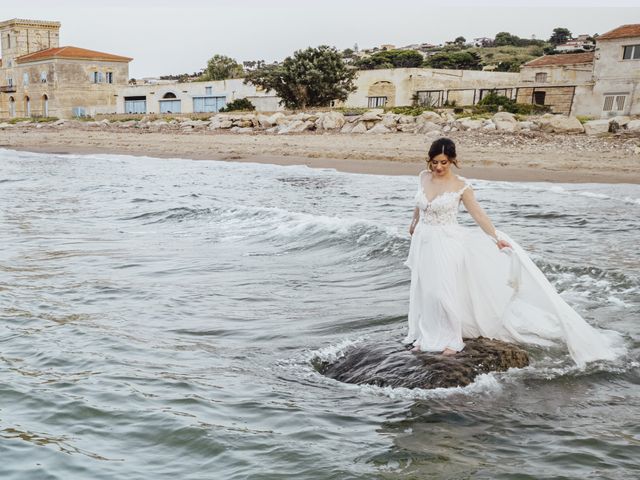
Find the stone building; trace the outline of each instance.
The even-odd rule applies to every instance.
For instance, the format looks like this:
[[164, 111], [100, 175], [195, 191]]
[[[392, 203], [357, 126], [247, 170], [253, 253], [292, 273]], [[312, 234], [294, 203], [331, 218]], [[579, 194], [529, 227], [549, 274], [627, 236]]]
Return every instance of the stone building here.
[[519, 77], [519, 73], [478, 71], [474, 70], [453, 70], [422, 68], [396, 68], [394, 69], [366, 70], [359, 71], [355, 82], [357, 90], [349, 95], [344, 105], [352, 107], [367, 107], [371, 108], [401, 106], [416, 104], [437, 107], [445, 105], [474, 105], [490, 92], [494, 92], [511, 97], [515, 96], [515, 90]]
[[523, 65], [520, 71], [520, 79], [516, 99], [518, 103], [544, 105], [550, 107], [553, 113], [569, 114], [573, 113], [576, 96], [588, 95], [593, 85], [593, 72], [594, 52], [548, 55], [535, 59]]
[[596, 38], [595, 52], [544, 56], [527, 63], [521, 69], [521, 80], [517, 98], [520, 103], [535, 103], [549, 105], [553, 112], [605, 118], [620, 115], [640, 115], [640, 24], [622, 25]]
[[69, 46], [59, 47], [60, 22], [14, 19], [0, 23], [0, 43], [2, 56], [0, 66], [0, 118], [53, 116], [69, 118], [73, 116], [93, 115], [97, 113], [114, 113], [116, 109], [118, 89], [128, 83], [128, 65], [131, 58]]

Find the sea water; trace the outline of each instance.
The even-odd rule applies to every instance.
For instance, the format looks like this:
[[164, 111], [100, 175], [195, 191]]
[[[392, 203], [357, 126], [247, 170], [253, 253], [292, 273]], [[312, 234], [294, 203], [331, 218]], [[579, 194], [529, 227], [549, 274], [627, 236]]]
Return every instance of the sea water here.
[[[531, 349], [531, 367], [481, 376], [469, 387], [427, 391], [347, 385], [318, 375], [309, 361], [316, 356], [331, 359], [353, 343], [404, 337], [408, 304], [409, 271], [404, 264], [417, 177], [352, 174], [305, 167], [106, 155], [50, 155], [0, 150], [0, 479], [196, 479], [593, 478], [638, 478], [640, 451], [640, 185], [560, 184], [472, 181], [477, 197], [497, 226], [521, 243], [566, 300], [591, 324], [623, 333], [629, 353], [615, 362], [576, 368], [562, 349]], [[460, 222], [475, 228], [465, 212]]]

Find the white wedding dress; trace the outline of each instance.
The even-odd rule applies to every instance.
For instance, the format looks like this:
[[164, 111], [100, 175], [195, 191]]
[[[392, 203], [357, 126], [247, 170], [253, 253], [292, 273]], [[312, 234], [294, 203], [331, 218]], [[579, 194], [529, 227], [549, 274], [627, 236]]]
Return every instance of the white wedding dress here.
[[513, 342], [550, 346], [562, 342], [566, 345], [573, 360], [580, 366], [594, 360], [612, 360], [624, 351], [622, 337], [616, 332], [598, 329], [591, 326], [563, 300], [521, 247], [504, 233], [498, 231], [498, 237], [509, 242], [514, 248], [499, 250], [492, 239], [477, 228], [459, 226], [457, 217], [462, 194], [471, 185], [465, 180], [465, 187], [457, 191], [443, 193], [429, 201], [424, 193], [422, 179], [423, 171], [420, 175], [415, 201], [420, 211], [420, 218], [413, 233], [408, 257], [405, 263], [411, 270], [410, 304], [408, 316], [409, 330], [405, 342], [414, 344], [422, 350], [440, 352], [447, 348], [458, 351], [464, 348], [463, 337], [483, 336]]

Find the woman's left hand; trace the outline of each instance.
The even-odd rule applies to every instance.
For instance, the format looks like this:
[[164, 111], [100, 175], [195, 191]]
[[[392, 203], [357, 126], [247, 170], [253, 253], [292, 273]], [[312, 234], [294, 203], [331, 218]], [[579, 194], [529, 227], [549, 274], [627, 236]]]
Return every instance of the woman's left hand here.
[[498, 240], [496, 243], [496, 244], [501, 251], [504, 248], [512, 248], [512, 247], [507, 241], [503, 240]]

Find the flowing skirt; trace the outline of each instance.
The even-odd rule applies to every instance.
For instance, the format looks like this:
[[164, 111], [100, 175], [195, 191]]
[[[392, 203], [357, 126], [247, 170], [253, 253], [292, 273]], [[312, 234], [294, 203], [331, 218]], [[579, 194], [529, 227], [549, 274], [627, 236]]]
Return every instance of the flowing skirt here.
[[616, 332], [598, 329], [591, 326], [563, 300], [522, 248], [504, 233], [499, 232], [499, 238], [507, 240], [514, 248], [499, 250], [490, 238], [478, 229], [456, 225], [436, 226], [419, 224], [413, 234], [409, 254], [405, 263], [411, 270], [409, 317], [409, 330], [405, 342], [414, 344], [424, 351], [443, 351], [446, 347], [460, 352], [465, 346], [461, 338], [482, 336], [513, 342], [550, 346], [562, 341], [566, 345], [573, 360], [580, 366], [594, 360], [612, 360], [624, 351], [621, 336]]

